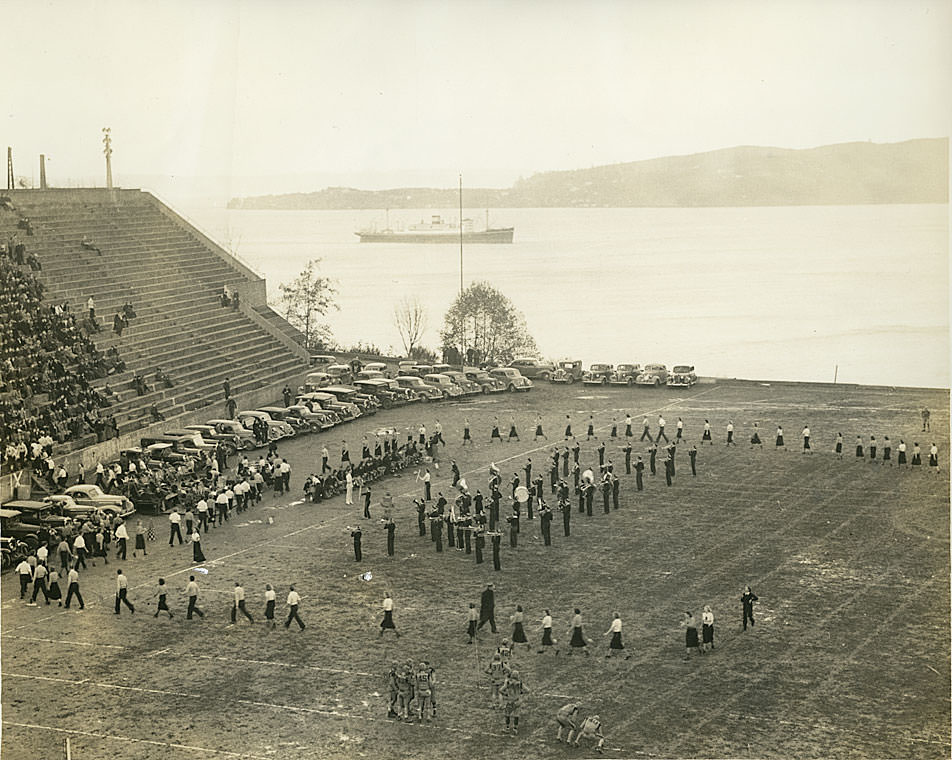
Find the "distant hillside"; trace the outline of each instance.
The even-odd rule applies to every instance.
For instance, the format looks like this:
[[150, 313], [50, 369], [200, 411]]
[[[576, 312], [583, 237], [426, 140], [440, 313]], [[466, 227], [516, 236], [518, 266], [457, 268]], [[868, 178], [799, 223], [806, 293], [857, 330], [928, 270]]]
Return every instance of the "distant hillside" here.
[[[948, 203], [949, 173], [949, 138], [935, 138], [888, 144], [846, 143], [801, 150], [744, 146], [685, 156], [670, 157], [575, 170], [544, 172], [517, 182], [511, 189], [463, 189], [466, 207], [689, 207]], [[232, 199], [228, 208], [259, 209], [321, 209], [452, 208], [458, 204], [457, 189], [404, 188], [371, 192], [348, 188], [329, 188], [319, 191]]]

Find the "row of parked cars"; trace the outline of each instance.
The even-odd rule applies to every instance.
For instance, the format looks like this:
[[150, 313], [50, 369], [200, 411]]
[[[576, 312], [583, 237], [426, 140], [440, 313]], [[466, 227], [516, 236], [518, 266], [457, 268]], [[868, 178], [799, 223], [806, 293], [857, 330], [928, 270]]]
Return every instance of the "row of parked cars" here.
[[616, 365], [604, 363], [592, 363], [587, 370], [583, 370], [581, 361], [573, 360], [565, 360], [553, 365], [537, 359], [526, 358], [514, 360], [511, 365], [526, 377], [543, 379], [555, 383], [571, 384], [575, 382], [581, 382], [587, 385], [620, 385], [631, 386], [638, 385], [653, 386], [690, 387], [697, 382], [694, 365], [676, 365], [669, 371], [665, 365], [653, 363], [642, 366], [635, 363], [623, 363]]

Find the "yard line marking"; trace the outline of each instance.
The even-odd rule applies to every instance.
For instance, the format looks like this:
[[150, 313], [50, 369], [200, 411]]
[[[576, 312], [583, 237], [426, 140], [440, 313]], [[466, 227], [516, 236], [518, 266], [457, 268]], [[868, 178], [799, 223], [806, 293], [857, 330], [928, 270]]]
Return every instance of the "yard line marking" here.
[[15, 727], [50, 731], [60, 733], [134, 743], [146, 744], [161, 747], [242, 758], [250, 758], [254, 760], [272, 760], [269, 756], [256, 755], [245, 752], [234, 752], [226, 750], [208, 748], [171, 742], [166, 742], [122, 736], [114, 733], [104, 734], [76, 729], [69, 729], [38, 724], [24, 723], [4, 720], [3, 724]]

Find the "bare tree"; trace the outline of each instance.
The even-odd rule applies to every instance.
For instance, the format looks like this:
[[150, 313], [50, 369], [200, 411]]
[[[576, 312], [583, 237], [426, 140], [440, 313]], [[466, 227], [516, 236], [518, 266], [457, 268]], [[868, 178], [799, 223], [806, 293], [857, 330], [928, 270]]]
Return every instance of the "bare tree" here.
[[417, 296], [406, 297], [394, 306], [394, 321], [404, 347], [406, 356], [410, 357], [414, 349], [418, 347], [426, 328], [426, 310]]
[[323, 349], [330, 340], [330, 327], [319, 319], [331, 308], [338, 308], [332, 299], [337, 292], [331, 279], [318, 274], [320, 258], [308, 262], [305, 268], [297, 278], [288, 284], [283, 283], [279, 286], [281, 293], [281, 303], [287, 321], [302, 332], [305, 337], [305, 347], [309, 349]]

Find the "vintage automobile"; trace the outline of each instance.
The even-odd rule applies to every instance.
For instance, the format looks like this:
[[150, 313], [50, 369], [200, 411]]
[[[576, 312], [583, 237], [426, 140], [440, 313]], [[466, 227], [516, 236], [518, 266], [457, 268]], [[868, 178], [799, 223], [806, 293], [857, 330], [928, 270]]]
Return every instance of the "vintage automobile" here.
[[461, 371], [457, 370], [449, 370], [442, 373], [451, 379], [461, 390], [464, 395], [475, 395], [483, 393], [482, 388], [479, 383], [471, 380]]
[[640, 373], [641, 369], [639, 364], [630, 364], [624, 363], [616, 366], [613, 372], [609, 378], [609, 383], [613, 385], [625, 385], [630, 386], [634, 385], [636, 377]]
[[587, 385], [606, 385], [614, 370], [611, 364], [600, 363], [590, 364], [589, 369], [584, 372], [582, 376], [582, 382]]
[[336, 364], [337, 360], [336, 356], [324, 354], [311, 354], [309, 358], [309, 365], [317, 367], [325, 367], [331, 365]]
[[432, 400], [442, 399], [443, 395], [442, 391], [423, 382], [421, 377], [409, 376], [397, 376], [396, 381], [400, 387], [411, 391], [417, 399], [424, 402]]
[[214, 454], [217, 449], [217, 444], [204, 440], [200, 434], [195, 431], [179, 430], [173, 430], [158, 436], [152, 436], [140, 439], [140, 445], [146, 446], [156, 443], [173, 443], [177, 452], [198, 456], [209, 454]]
[[453, 365], [443, 363], [433, 364], [429, 374], [445, 374], [448, 370], [452, 370], [454, 368]]
[[22, 532], [26, 533], [32, 528], [41, 543], [50, 539], [50, 532], [54, 530], [61, 531], [70, 522], [72, 518], [56, 514], [52, 505], [47, 503], [30, 500], [14, 500], [3, 505], [4, 508], [17, 511], [20, 515], [16, 518], [23, 527]]
[[550, 363], [535, 358], [523, 357], [514, 359], [510, 362], [509, 366], [518, 370], [525, 377], [531, 379], [549, 380], [555, 370], [555, 366]]
[[558, 363], [550, 377], [550, 382], [557, 383], [572, 384], [581, 379], [583, 373], [582, 368], [582, 362], [578, 360], [563, 360]]
[[389, 390], [397, 396], [401, 403], [406, 402], [414, 402], [418, 400], [417, 396], [413, 392], [408, 389], [401, 387], [397, 381], [392, 378], [385, 379], [385, 381]]
[[241, 437], [233, 433], [227, 432], [223, 433], [218, 431], [215, 426], [208, 424], [192, 424], [184, 426], [184, 430], [189, 431], [194, 431], [200, 434], [205, 441], [210, 442], [221, 443], [229, 456], [244, 448], [253, 448], [253, 436], [246, 438]]
[[332, 385], [349, 383], [353, 377], [353, 368], [348, 364], [333, 364], [326, 367], [324, 371], [330, 376]]
[[359, 380], [378, 379], [387, 379], [384, 372], [376, 369], [366, 369], [366, 368], [358, 372], [354, 377], [354, 383]]
[[672, 370], [667, 379], [667, 385], [673, 387], [692, 387], [697, 381], [697, 377], [695, 373], [695, 369], [693, 365], [675, 365]]
[[333, 412], [339, 416], [341, 422], [349, 421], [361, 416], [362, 412], [356, 404], [347, 402], [341, 402], [335, 395], [321, 391], [303, 394], [297, 399], [297, 403], [307, 405], [314, 411], [324, 410]]
[[311, 432], [320, 432], [331, 428], [340, 422], [340, 418], [336, 413], [322, 409], [314, 410], [304, 404], [295, 404], [287, 408], [288, 415], [303, 420], [310, 428]]
[[[47, 495], [43, 499], [44, 503], [50, 505], [54, 514], [70, 518], [83, 517], [97, 512], [99, 508], [95, 506], [87, 505], [79, 505], [73, 500], [71, 496], [64, 494]], [[108, 512], [104, 508], [103, 512]]]
[[407, 374], [417, 376], [422, 379], [426, 374], [433, 374], [433, 369], [432, 365], [426, 364], [415, 364], [407, 370]]
[[364, 364], [362, 370], [369, 371], [380, 372], [385, 378], [389, 379], [390, 370], [387, 364], [383, 362], [369, 362]]
[[296, 415], [290, 415], [286, 407], [270, 406], [261, 407], [257, 410], [268, 414], [272, 420], [285, 423], [291, 426], [294, 435], [300, 435], [311, 432], [310, 425]]
[[436, 373], [426, 374], [422, 379], [424, 383], [441, 391], [444, 398], [457, 398], [463, 395], [462, 389], [447, 375]]
[[500, 380], [491, 376], [487, 371], [472, 367], [466, 367], [464, 371], [465, 376], [470, 380], [478, 384], [483, 394], [504, 392], [507, 388]]
[[64, 494], [72, 499], [75, 504], [81, 506], [88, 506], [100, 509], [105, 512], [124, 518], [133, 513], [135, 508], [132, 502], [124, 496], [115, 494], [105, 494], [96, 484], [77, 484], [65, 489]]
[[383, 378], [357, 379], [354, 384], [355, 388], [363, 393], [374, 395], [379, 401], [384, 408], [389, 408], [395, 405], [406, 403], [407, 399], [404, 394], [396, 394], [390, 388], [388, 379]]
[[323, 370], [318, 372], [311, 372], [307, 374], [303, 385], [299, 387], [299, 392], [312, 392], [337, 382], [336, 379]]
[[647, 385], [660, 386], [665, 384], [667, 380], [668, 374], [666, 366], [662, 364], [646, 364], [636, 379], [636, 384], [641, 385]]
[[[212, 419], [207, 421], [207, 426], [213, 427], [217, 435], [230, 435], [239, 440], [239, 450], [250, 450], [258, 447], [253, 433], [247, 429], [236, 420], [222, 419]], [[185, 426], [188, 429], [192, 426]]]
[[49, 531], [34, 524], [26, 523], [21, 520], [21, 511], [7, 507], [11, 505], [4, 505], [4, 508], [0, 508], [0, 534], [15, 546], [17, 542], [22, 542], [33, 552], [40, 544], [42, 532], [44, 541], [48, 539]]
[[[188, 428], [168, 430], [164, 435], [175, 437], [182, 439], [187, 447], [193, 448], [197, 451], [205, 451], [212, 452], [216, 451], [219, 444], [219, 441], [204, 438], [201, 431]], [[221, 441], [220, 443], [229, 456], [237, 452], [237, 446], [231, 441]]]
[[193, 455], [185, 453], [181, 443], [158, 442], [148, 445], [144, 450], [144, 454], [147, 462], [163, 463], [176, 465], [188, 462], [194, 459]]
[[349, 403], [357, 406], [363, 415], [368, 415], [375, 414], [381, 405], [375, 395], [363, 392], [351, 386], [338, 385], [325, 388], [324, 392], [334, 395], [340, 403]]
[[286, 438], [290, 438], [294, 436], [294, 429], [286, 422], [275, 420], [267, 413], [256, 410], [245, 410], [237, 413], [237, 420], [248, 430], [253, 430], [254, 420], [259, 419], [263, 421], [267, 426], [269, 440], [278, 440]]
[[489, 371], [489, 375], [501, 381], [509, 392], [523, 391], [528, 392], [533, 386], [532, 381], [521, 374], [518, 369], [511, 367], [497, 367]]
[[414, 360], [402, 360], [398, 362], [397, 376], [404, 376], [408, 374], [410, 369], [412, 369], [418, 363]]

